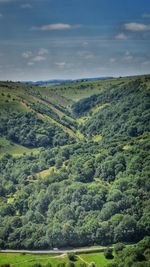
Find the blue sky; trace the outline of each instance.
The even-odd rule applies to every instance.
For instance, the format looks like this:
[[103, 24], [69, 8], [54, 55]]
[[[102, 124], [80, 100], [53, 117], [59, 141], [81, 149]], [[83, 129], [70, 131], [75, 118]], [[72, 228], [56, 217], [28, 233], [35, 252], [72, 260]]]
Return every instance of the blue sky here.
[[150, 0], [49, 0], [0, 0], [0, 80], [32, 80], [62, 78], [64, 79], [88, 77], [113, 76], [120, 76], [150, 73]]

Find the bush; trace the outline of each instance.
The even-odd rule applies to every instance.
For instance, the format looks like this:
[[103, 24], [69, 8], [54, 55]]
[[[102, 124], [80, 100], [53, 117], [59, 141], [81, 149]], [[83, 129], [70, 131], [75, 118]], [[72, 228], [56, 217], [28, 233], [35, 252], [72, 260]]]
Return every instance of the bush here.
[[87, 266], [86, 263], [82, 262], [83, 263], [80, 263], [79, 267], [86, 267]]
[[74, 252], [70, 252], [72, 253], [68, 253], [68, 259], [71, 261], [75, 261], [76, 260], [76, 256]]
[[41, 267], [43, 266], [39, 263], [35, 263], [35, 264], [31, 266], [33, 267]]
[[[52, 267], [51, 263], [48, 263], [44, 266], [47, 267]], [[63, 267], [63, 266], [62, 265], [62, 267]]]
[[123, 243], [119, 242], [118, 244], [117, 242], [114, 246], [114, 252], [117, 254], [122, 251], [125, 247], [125, 245]]
[[110, 263], [106, 266], [109, 267], [117, 267], [119, 266], [115, 263]]
[[95, 262], [91, 262], [88, 266], [89, 267], [96, 267]]
[[66, 267], [75, 267], [75, 264], [71, 261], [68, 262]]
[[60, 263], [56, 266], [59, 267], [65, 267], [66, 264], [64, 263]]
[[105, 258], [108, 259], [113, 259], [114, 258], [113, 253], [112, 255], [113, 249], [111, 248], [107, 248], [104, 253]]

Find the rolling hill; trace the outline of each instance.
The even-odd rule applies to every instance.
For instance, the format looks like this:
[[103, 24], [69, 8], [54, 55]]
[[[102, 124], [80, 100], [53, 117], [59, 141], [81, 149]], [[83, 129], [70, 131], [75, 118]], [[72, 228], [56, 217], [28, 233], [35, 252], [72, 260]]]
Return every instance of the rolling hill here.
[[102, 80], [77, 81], [73, 83], [41, 86], [10, 82], [0, 82], [0, 115], [1, 119], [0, 130], [0, 242], [0, 248], [45, 249], [56, 247], [73, 247], [93, 245], [107, 245], [119, 242], [131, 243], [139, 241], [150, 233], [149, 185], [149, 165], [148, 161], [149, 153], [150, 90], [150, 75], [131, 77]]

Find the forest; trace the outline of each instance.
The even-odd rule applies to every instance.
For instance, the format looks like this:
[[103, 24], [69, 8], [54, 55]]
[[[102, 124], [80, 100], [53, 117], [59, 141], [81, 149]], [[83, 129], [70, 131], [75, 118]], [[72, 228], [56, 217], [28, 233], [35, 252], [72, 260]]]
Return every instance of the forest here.
[[[140, 242], [140, 247], [143, 244], [141, 240], [150, 234], [150, 179], [149, 158], [150, 140], [149, 136], [150, 124], [150, 77], [146, 76], [122, 78], [103, 81], [83, 81], [76, 83], [56, 85], [44, 87], [8, 82], [0, 82], [0, 190], [0, 249], [47, 249], [71, 247], [80, 247], [98, 245], [109, 246], [120, 243], [130, 244]], [[137, 249], [131, 253], [128, 248], [122, 248], [116, 263], [112, 263], [111, 267], [124, 266], [121, 262], [123, 257], [127, 258], [138, 254]], [[150, 243], [148, 237], [142, 253], [146, 250], [148, 255]], [[137, 264], [132, 266], [149, 266]]]

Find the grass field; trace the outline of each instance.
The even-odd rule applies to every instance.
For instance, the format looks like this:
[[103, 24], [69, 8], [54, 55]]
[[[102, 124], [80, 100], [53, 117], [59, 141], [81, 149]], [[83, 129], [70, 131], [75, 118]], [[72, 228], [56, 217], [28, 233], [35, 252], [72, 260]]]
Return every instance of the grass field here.
[[92, 253], [88, 254], [82, 254], [81, 257], [83, 260], [89, 264], [91, 262], [95, 262], [96, 266], [99, 267], [105, 267], [107, 264], [112, 262], [114, 260], [109, 260], [105, 258], [104, 253]]
[[28, 154], [30, 154], [32, 152], [33, 154], [37, 154], [39, 151], [39, 149], [37, 148], [30, 149], [18, 144], [14, 143], [13, 142], [8, 140], [4, 137], [0, 137], [0, 157], [1, 157], [6, 154], [9, 154], [14, 156], [15, 157], [19, 156], [25, 153]]
[[[58, 264], [63, 263], [68, 263], [68, 258], [66, 254], [62, 255], [56, 255], [58, 256], [52, 255], [44, 255], [18, 254], [9, 254], [11, 253], [3, 254], [1, 252], [0, 257], [0, 265], [7, 264], [9, 263], [11, 266], [18, 267], [30, 267], [34, 265], [35, 263], [39, 263], [43, 265], [45, 265], [49, 263], [51, 263], [52, 266], [56, 267]], [[75, 266], [79, 266], [83, 262], [87, 264], [87, 265], [92, 262], [95, 262], [96, 266], [97, 267], [105, 267], [107, 264], [112, 262], [112, 260], [107, 260], [104, 256], [104, 254], [99, 252], [100, 253], [81, 254], [76, 256]]]

